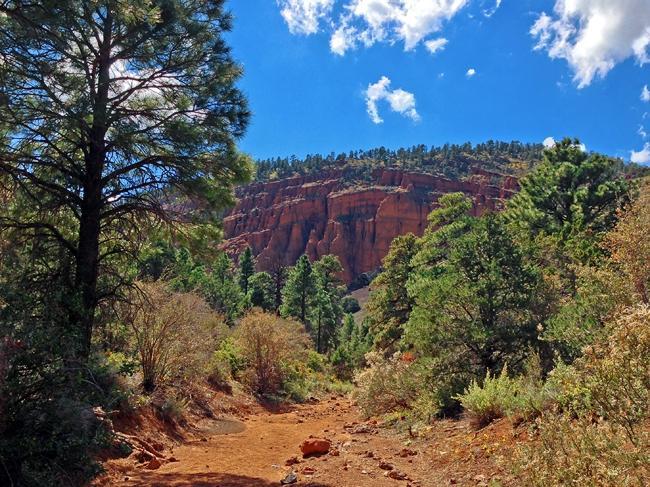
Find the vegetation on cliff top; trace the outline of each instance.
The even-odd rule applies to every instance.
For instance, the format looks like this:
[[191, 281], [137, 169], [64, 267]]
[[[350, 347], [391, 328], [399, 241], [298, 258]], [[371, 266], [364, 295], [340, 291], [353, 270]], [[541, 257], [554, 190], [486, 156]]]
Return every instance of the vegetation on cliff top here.
[[[501, 175], [513, 175], [520, 176], [528, 172], [542, 160], [544, 148], [543, 144], [525, 143], [517, 141], [506, 142], [490, 140], [484, 143], [446, 144], [439, 146], [429, 146], [422, 144], [410, 147], [394, 149], [382, 147], [365, 150], [355, 150], [348, 153], [310, 154], [301, 159], [295, 156], [256, 160], [255, 180], [260, 183], [300, 175], [308, 175], [331, 169], [344, 169], [344, 178], [354, 181], [368, 181], [373, 170], [382, 167], [395, 168], [444, 176], [453, 179], [461, 179], [470, 175], [477, 169]], [[647, 168], [634, 164], [624, 164], [622, 160], [616, 160], [616, 166], [619, 171], [631, 174], [647, 171]]]

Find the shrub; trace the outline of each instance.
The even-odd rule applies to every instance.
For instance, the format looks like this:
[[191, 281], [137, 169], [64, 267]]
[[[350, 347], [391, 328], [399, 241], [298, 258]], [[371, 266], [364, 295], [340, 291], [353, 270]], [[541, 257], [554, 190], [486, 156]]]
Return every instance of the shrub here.
[[541, 366], [539, 356], [533, 354], [527, 362], [526, 372], [520, 376], [513, 378], [508, 375], [506, 366], [498, 376], [492, 375], [489, 370], [481, 386], [475, 379], [463, 393], [456, 396], [475, 427], [480, 428], [499, 418], [506, 417], [511, 417], [519, 421], [529, 421], [555, 406], [562, 400], [563, 391], [558, 381], [560, 377], [559, 372], [566, 370], [565, 366], [558, 366], [557, 373], [545, 382], [541, 380]]
[[119, 314], [121, 319], [130, 326], [142, 370], [144, 390], [150, 393], [160, 384], [170, 380], [190, 382], [203, 375], [211, 354], [225, 334], [224, 325], [219, 315], [215, 314], [204, 300], [193, 294], [171, 292], [163, 282], [140, 283], [137, 291], [132, 294], [130, 303], [120, 307]]
[[537, 440], [530, 446], [521, 448], [518, 454], [516, 472], [523, 476], [526, 485], [543, 487], [573, 485], [587, 485], [610, 487], [641, 486], [645, 484], [650, 466], [650, 438], [647, 431], [637, 437], [638, 445], [631, 443], [624, 429], [601, 419], [596, 421], [588, 417], [581, 417], [577, 419], [572, 414], [560, 414], [548, 413], [539, 418], [536, 425], [538, 429]]
[[236, 343], [246, 361], [247, 366], [242, 378], [256, 392], [262, 395], [279, 393], [286, 378], [287, 366], [292, 361], [306, 361], [306, 352], [310, 342], [303, 325], [297, 322], [281, 318], [275, 315], [258, 310], [253, 310], [243, 318], [235, 330], [234, 335]]
[[187, 409], [189, 401], [185, 398], [179, 395], [167, 395], [158, 408], [161, 418], [165, 421], [171, 423], [181, 423], [184, 421], [185, 413]]
[[644, 485], [650, 468], [650, 433], [648, 421], [650, 417], [650, 317], [649, 306], [640, 306], [626, 310], [613, 324], [608, 325], [606, 336], [585, 350], [584, 356], [577, 360], [571, 369], [562, 371], [554, 380], [562, 391], [561, 404], [564, 410], [562, 414], [547, 413], [538, 419], [539, 442], [520, 451], [518, 464], [528, 485], [582, 485], [621, 486]]
[[230, 381], [232, 378], [232, 370], [229, 362], [223, 358], [222, 354], [217, 351], [212, 356], [207, 366], [208, 371], [207, 378], [209, 383], [218, 389], [228, 393], [232, 393], [232, 388]]
[[358, 388], [355, 394], [355, 398], [362, 412], [368, 417], [397, 411], [409, 410], [422, 391], [426, 389], [426, 375], [421, 367], [417, 364], [406, 360], [398, 353], [387, 359], [377, 352], [369, 352], [366, 357], [368, 368], [356, 374], [355, 379]]
[[492, 376], [488, 370], [482, 386], [474, 379], [470, 385], [463, 394], [456, 396], [476, 427], [483, 427], [496, 419], [501, 418], [505, 416], [516, 408], [514, 403], [517, 399], [518, 387], [518, 381], [509, 377], [505, 366], [499, 376]]

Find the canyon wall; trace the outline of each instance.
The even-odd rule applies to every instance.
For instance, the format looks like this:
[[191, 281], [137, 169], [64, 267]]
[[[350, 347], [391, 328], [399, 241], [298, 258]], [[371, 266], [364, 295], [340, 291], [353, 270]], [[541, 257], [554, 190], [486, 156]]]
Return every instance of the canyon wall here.
[[344, 268], [343, 279], [349, 284], [357, 275], [378, 269], [394, 237], [411, 232], [421, 236], [427, 225], [427, 216], [442, 194], [460, 191], [473, 199], [475, 215], [501, 208], [502, 202], [517, 190], [517, 180], [511, 177], [504, 177], [478, 170], [465, 180], [451, 180], [440, 176], [385, 168], [373, 170], [370, 181], [351, 186], [345, 183], [344, 169], [327, 171], [314, 175], [296, 177], [265, 183], [256, 183], [241, 187], [237, 190], [238, 203], [224, 218], [225, 242], [221, 245], [229, 254], [236, 255], [248, 244], [258, 259], [258, 270], [268, 270], [278, 265], [293, 265], [299, 256], [305, 253], [313, 260], [327, 254], [338, 256]]

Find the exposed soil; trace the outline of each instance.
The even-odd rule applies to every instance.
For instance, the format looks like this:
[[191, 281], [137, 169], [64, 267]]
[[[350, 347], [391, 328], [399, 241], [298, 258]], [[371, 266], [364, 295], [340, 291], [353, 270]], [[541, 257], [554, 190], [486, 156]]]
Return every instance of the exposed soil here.
[[[503, 459], [511, 456], [515, 445], [525, 435], [505, 419], [477, 432], [465, 421], [441, 420], [412, 438], [408, 432], [382, 426], [373, 421], [364, 422], [355, 407], [347, 398], [334, 397], [317, 403], [294, 406], [281, 411], [258, 410], [241, 417], [206, 420], [197, 425], [195, 438], [164, 447], [160, 467], [149, 470], [146, 462], [140, 463], [133, 457], [107, 461], [107, 474], [97, 484], [123, 486], [185, 486], [256, 487], [279, 486], [282, 478], [295, 471], [298, 486], [343, 487], [368, 486], [372, 487], [470, 485], [517, 485], [516, 479], [508, 475], [500, 465]], [[300, 450], [300, 444], [311, 436], [330, 439], [332, 446], [328, 455], [303, 459]], [[287, 467], [292, 458], [298, 462]]]

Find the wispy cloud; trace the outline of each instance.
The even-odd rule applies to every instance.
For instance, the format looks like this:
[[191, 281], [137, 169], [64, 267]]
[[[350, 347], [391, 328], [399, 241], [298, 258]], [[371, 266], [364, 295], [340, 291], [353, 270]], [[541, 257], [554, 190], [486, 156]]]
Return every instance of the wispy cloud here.
[[280, 8], [280, 12], [288, 26], [291, 33], [308, 35], [318, 32], [321, 20], [329, 16], [333, 8], [335, 0], [277, 0], [277, 3]]
[[425, 41], [425, 46], [428, 51], [432, 54], [434, 54], [439, 51], [443, 50], [448, 43], [448, 40], [444, 38], [440, 38], [436, 39]]
[[647, 85], [644, 85], [644, 86], [641, 93], [640, 99], [645, 102], [650, 102], [650, 90], [649, 90]]
[[378, 102], [383, 100], [388, 102], [391, 110], [416, 122], [420, 120], [420, 116], [416, 109], [416, 102], [414, 94], [400, 89], [390, 90], [391, 81], [388, 77], [382, 76], [378, 82], [370, 84], [367, 89], [365, 95], [366, 95], [367, 111], [373, 123], [377, 124], [384, 123], [379, 113]]
[[[360, 46], [368, 47], [380, 42], [403, 43], [404, 50], [409, 51], [424, 42], [429, 42], [428, 48], [432, 53], [445, 46], [441, 39], [426, 39], [443, 29], [443, 25], [469, 4], [471, 0], [281, 0], [277, 0], [281, 13], [291, 32], [295, 34], [314, 34], [325, 26], [331, 31], [330, 48], [332, 52], [341, 55]], [[333, 15], [335, 5], [340, 7], [338, 16]]]
[[476, 71], [474, 68], [469, 68], [466, 73], [466, 76], [469, 78], [471, 78], [475, 76], [477, 72]]

